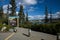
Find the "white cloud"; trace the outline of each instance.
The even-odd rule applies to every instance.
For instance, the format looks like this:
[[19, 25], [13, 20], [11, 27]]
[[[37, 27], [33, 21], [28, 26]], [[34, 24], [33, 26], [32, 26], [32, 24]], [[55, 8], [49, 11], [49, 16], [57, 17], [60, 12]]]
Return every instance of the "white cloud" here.
[[[37, 4], [37, 0], [16, 0], [17, 9], [18, 7], [19, 9], [21, 4], [25, 6], [23, 6], [25, 10], [29, 5], [33, 5]], [[30, 11], [33, 11], [31, 8]], [[26, 8], [26, 6], [27, 6], [27, 7]]]
[[51, 15], [53, 15], [53, 18], [59, 18], [60, 14], [60, 12], [55, 12], [57, 13]]
[[11, 12], [12, 11], [9, 11], [9, 15]]
[[28, 11], [30, 12], [34, 11], [38, 9], [37, 7], [29, 7]]
[[18, 3], [17, 4], [17, 8], [20, 8], [21, 3], [22, 4], [24, 9], [27, 7], [20, 2]]
[[40, 19], [44, 19], [45, 15], [35, 15], [33, 16], [29, 16], [29, 20], [33, 20]]
[[7, 8], [9, 4], [9, 8], [12, 7], [9, 3], [8, 5], [4, 5], [3, 8], [3, 9], [7, 9]]
[[35, 11], [34, 7], [30, 7], [28, 11], [31, 12], [31, 11]]
[[8, 5], [4, 5], [3, 7], [4, 13], [7, 13], [7, 9]]
[[37, 1], [35, 0], [23, 0], [23, 2], [29, 5], [32, 4], [32, 5], [37, 4]]
[[[3, 5], [4, 14], [5, 13], [7, 13], [7, 9], [8, 5]], [[12, 7], [9, 3], [9, 8]]]
[[56, 12], [57, 15], [60, 15], [60, 12]]
[[37, 0], [18, 0], [16, 1], [17, 5], [23, 4], [24, 5], [33, 5], [37, 4]]
[[[4, 14], [5, 13], [7, 13], [7, 9], [8, 5], [3, 5]], [[9, 3], [9, 8], [12, 7]], [[10, 9], [9, 11], [9, 15], [11, 13]], [[16, 15], [18, 15], [18, 12], [16, 12]]]
[[16, 12], [16, 15], [18, 15], [18, 12]]
[[9, 5], [5, 5], [4, 4], [3, 9], [7, 9], [7, 6]]
[[4, 10], [4, 13], [7, 13], [7, 10]]
[[21, 8], [20, 7], [21, 2], [18, 2], [17, 4], [17, 8]]
[[[45, 17], [45, 15], [36, 15], [32, 16], [29, 16], [29, 20], [33, 20], [40, 19], [44, 19]], [[52, 14], [52, 18], [54, 19], [59, 17], [60, 19], [60, 12], [55, 12], [57, 13]], [[50, 18], [50, 14], [48, 14], [48, 18]]]

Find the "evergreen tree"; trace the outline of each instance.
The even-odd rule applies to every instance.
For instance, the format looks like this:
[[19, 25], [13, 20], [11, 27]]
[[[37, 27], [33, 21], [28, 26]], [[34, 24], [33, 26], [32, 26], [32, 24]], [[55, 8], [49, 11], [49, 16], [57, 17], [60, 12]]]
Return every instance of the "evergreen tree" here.
[[7, 19], [9, 15], [9, 6], [8, 4], [7, 11]]
[[0, 18], [1, 18], [5, 17], [2, 15], [4, 15], [3, 10], [3, 6], [0, 6]]
[[45, 23], [48, 23], [48, 9], [46, 5], [45, 10]]
[[5, 14], [3, 12], [3, 6], [0, 6], [0, 23], [3, 23], [5, 20]]
[[12, 13], [11, 11], [11, 16], [17, 15], [15, 14], [16, 12], [16, 7], [15, 0], [10, 0], [10, 4], [12, 5], [11, 9]]
[[7, 25], [8, 24], [8, 20], [9, 14], [9, 5], [8, 3], [7, 9], [6, 20]]
[[23, 9], [23, 5], [20, 5], [20, 8], [18, 16], [19, 14], [19, 20], [20, 22], [18, 23], [23, 24], [24, 22], [24, 17], [25, 17]]
[[20, 7], [19, 14], [18, 14], [21, 18], [23, 14], [23, 5], [20, 5]]

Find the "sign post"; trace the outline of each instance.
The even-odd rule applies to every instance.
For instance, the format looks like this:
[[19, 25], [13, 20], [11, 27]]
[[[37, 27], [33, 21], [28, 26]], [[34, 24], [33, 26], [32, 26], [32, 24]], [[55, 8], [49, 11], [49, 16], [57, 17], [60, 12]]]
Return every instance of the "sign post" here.
[[19, 27], [19, 16], [9, 16], [8, 19], [8, 24], [12, 27], [14, 32], [16, 32], [17, 31], [16, 27]]

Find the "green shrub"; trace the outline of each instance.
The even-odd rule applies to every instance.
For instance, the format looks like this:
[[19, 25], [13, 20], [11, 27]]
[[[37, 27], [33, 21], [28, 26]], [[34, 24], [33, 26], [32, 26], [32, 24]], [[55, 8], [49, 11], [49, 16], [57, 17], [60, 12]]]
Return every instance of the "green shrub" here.
[[7, 29], [6, 27], [6, 31], [10, 31], [9, 30], [11, 27], [8, 25], [6, 25]]
[[6, 25], [0, 24], [0, 32], [1, 30], [5, 25], [6, 29], [5, 31], [9, 31], [10, 28], [13, 28], [9, 25]]
[[2, 28], [2, 24], [0, 24], [0, 31]]
[[59, 31], [60, 33], [60, 23], [54, 23], [42, 24], [35, 24], [37, 23], [33, 24], [28, 24], [24, 23], [26, 24], [21, 25], [22, 27], [27, 28], [31, 28], [33, 30], [43, 32], [51, 34], [55, 34], [56, 35]]
[[60, 32], [60, 23], [50, 23], [48, 24], [37, 24], [39, 25], [36, 24], [32, 25], [31, 29], [34, 30], [43, 32], [51, 34], [57, 34], [57, 32]]
[[55, 26], [57, 33], [59, 32], [60, 34], [60, 23], [57, 23]]

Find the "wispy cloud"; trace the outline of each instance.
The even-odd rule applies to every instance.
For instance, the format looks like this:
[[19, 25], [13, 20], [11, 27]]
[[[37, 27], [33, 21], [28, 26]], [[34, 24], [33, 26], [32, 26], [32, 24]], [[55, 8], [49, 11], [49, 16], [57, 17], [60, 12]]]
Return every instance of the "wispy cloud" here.
[[[7, 5], [3, 5], [3, 9], [4, 13], [7, 13], [7, 9], [8, 5], [10, 6], [9, 7], [9, 8], [12, 7], [10, 4], [7, 4]], [[18, 12], [16, 10], [16, 15], [18, 15]], [[9, 14], [12, 12], [9, 10]]]
[[[20, 5], [23, 3], [19, 2], [16, 4], [17, 8], [20, 8]], [[24, 4], [23, 6], [24, 10], [26, 7]]]
[[37, 0], [30, 0], [26, 1], [28, 0], [23, 0], [23, 2], [29, 5], [32, 5], [37, 4]]
[[[20, 8], [20, 4], [23, 4], [25, 10], [29, 5], [33, 5], [37, 4], [37, 0], [16, 0], [17, 9], [18, 8]], [[33, 11], [31, 8], [30, 11]]]
[[32, 16], [29, 16], [29, 20], [33, 20], [44, 19], [45, 15], [36, 15]]
[[[36, 15], [32, 16], [29, 16], [29, 20], [33, 20], [40, 19], [44, 19], [45, 17], [45, 15]], [[60, 12], [55, 12], [57, 13], [52, 14], [52, 18], [54, 19], [59, 17], [60, 19]], [[48, 18], [50, 18], [50, 14], [48, 14]]]
[[16, 3], [18, 4], [21, 3], [19, 4], [29, 5], [33, 5], [37, 4], [37, 0], [17, 0]]
[[35, 8], [34, 7], [30, 7], [28, 11], [31, 12], [31, 11], [35, 11]]
[[54, 14], [52, 14], [53, 18], [59, 18], [60, 16], [60, 11], [59, 11]]
[[[6, 5], [3, 5], [4, 14], [5, 13], [7, 13], [7, 9], [8, 5], [9, 5], [9, 9], [11, 7], [13, 7], [9, 4]], [[10, 14], [10, 11], [9, 12]]]
[[28, 8], [28, 12], [33, 12], [37, 10], [39, 8], [35, 7], [32, 6]]

